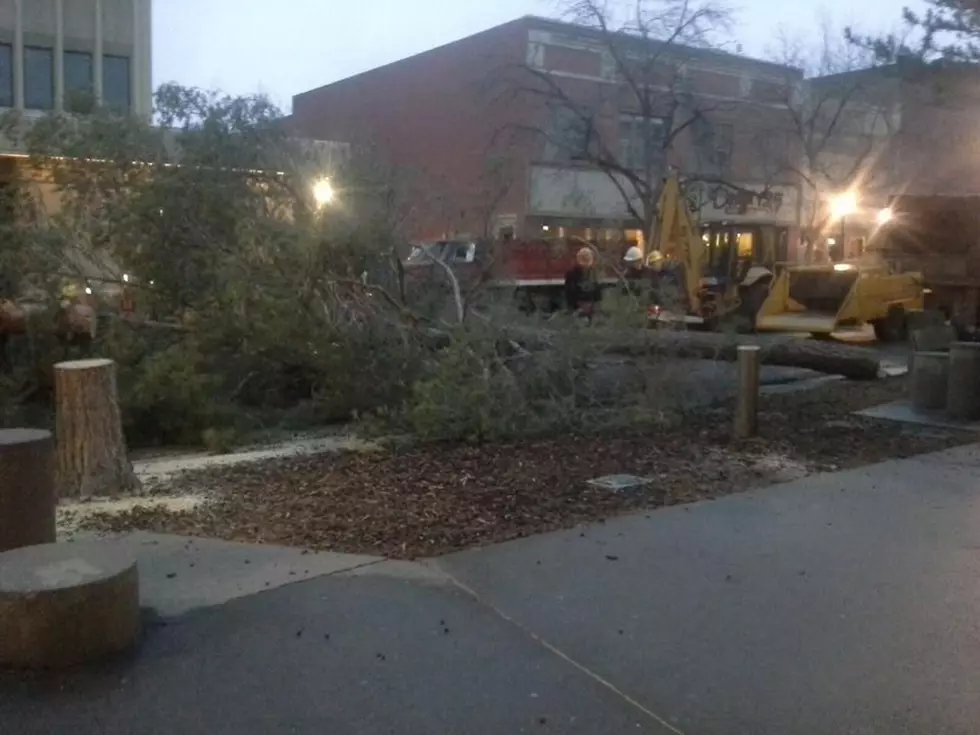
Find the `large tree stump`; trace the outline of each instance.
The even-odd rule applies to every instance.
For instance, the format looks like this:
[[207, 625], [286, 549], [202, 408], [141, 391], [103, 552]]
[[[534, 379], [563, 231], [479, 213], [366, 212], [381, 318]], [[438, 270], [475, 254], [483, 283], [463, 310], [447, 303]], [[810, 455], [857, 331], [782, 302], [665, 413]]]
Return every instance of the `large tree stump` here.
[[116, 364], [107, 358], [57, 363], [55, 367], [57, 462], [57, 489], [60, 497], [74, 497], [111, 496], [139, 491], [140, 486], [128, 458], [121, 423], [121, 416], [117, 397]]
[[964, 342], [955, 342], [950, 346], [949, 367], [946, 406], [947, 414], [951, 418], [971, 421], [980, 419], [980, 343]]
[[946, 405], [949, 368], [949, 352], [915, 352], [909, 385], [909, 395], [912, 406], [917, 409], [926, 410], [934, 410], [943, 409]]
[[0, 553], [0, 667], [47, 668], [65, 667], [95, 661], [106, 655], [126, 651], [137, 642], [140, 626], [139, 581], [136, 561], [115, 549], [95, 543], [76, 542], [68, 544], [43, 544]]
[[56, 499], [54, 491], [53, 444], [50, 432], [30, 429], [0, 430], [0, 552], [26, 546], [54, 542], [56, 534]]

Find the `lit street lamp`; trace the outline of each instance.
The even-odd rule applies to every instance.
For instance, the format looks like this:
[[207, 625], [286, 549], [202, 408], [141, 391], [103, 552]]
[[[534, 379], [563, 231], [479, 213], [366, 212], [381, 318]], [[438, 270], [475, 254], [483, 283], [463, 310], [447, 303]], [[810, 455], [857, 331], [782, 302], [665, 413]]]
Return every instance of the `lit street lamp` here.
[[894, 212], [889, 206], [878, 211], [876, 219], [878, 226], [882, 226], [891, 221], [894, 217]]
[[329, 178], [321, 178], [313, 185], [313, 193], [314, 199], [318, 207], [322, 207], [331, 204], [335, 199], [335, 191]]

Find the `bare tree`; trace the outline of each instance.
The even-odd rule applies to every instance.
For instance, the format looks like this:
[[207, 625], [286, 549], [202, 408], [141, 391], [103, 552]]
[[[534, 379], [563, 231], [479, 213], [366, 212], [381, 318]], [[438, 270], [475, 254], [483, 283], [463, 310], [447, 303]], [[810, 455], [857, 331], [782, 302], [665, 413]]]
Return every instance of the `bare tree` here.
[[768, 177], [792, 175], [798, 179], [801, 191], [798, 202], [800, 223], [810, 240], [829, 224], [827, 203], [834, 194], [844, 191], [872, 192], [886, 183], [885, 156], [889, 142], [896, 130], [886, 89], [862, 72], [873, 64], [872, 53], [849, 42], [824, 12], [817, 18], [818, 33], [780, 29], [768, 54], [774, 61], [804, 70], [806, 78], [801, 86], [787, 90], [780, 102], [785, 105], [787, 124], [778, 136], [768, 129], [758, 143], [759, 156]]
[[591, 84], [553, 74], [532, 52], [526, 62], [495, 70], [493, 83], [504, 105], [517, 96], [531, 102], [540, 115], [534, 124], [509, 124], [510, 133], [526, 134], [535, 145], [543, 145], [546, 159], [591, 167], [604, 172], [622, 197], [624, 215], [641, 223], [648, 233], [656, 216], [655, 208], [660, 186], [668, 166], [680, 163], [679, 142], [687, 137], [702, 154], [698, 168], [712, 172], [713, 137], [712, 116], [725, 104], [699, 96], [688, 79], [687, 66], [695, 49], [715, 47], [732, 22], [729, 9], [711, 0], [629, 0], [625, 2], [606, 2], [602, 0], [568, 0], [562, 3], [564, 19], [586, 29], [594, 48], [600, 48], [603, 84]]

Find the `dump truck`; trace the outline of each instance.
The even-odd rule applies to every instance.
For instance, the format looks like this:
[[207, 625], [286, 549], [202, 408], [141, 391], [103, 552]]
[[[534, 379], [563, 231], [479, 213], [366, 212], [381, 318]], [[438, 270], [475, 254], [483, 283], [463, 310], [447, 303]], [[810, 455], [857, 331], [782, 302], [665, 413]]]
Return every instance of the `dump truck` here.
[[494, 241], [487, 239], [449, 239], [416, 245], [403, 263], [407, 277], [414, 283], [445, 283], [444, 266], [451, 267], [464, 292], [479, 282], [484, 289], [510, 294], [524, 311], [556, 311], [564, 306], [564, 281], [566, 273], [575, 265], [575, 253], [585, 246], [598, 251], [599, 284], [607, 288], [619, 283], [622, 277], [617, 268], [630, 242], [618, 243], [602, 248], [581, 239], [571, 237], [526, 240]]
[[905, 338], [907, 313], [923, 309], [924, 288], [920, 274], [910, 271], [892, 272], [881, 266], [862, 263], [839, 263], [820, 265], [799, 265], [785, 262], [785, 248], [780, 249], [772, 238], [715, 238], [697, 226], [683, 199], [677, 178], [666, 178], [658, 204], [658, 215], [651, 241], [657, 257], [662, 293], [674, 293], [674, 299], [662, 295], [649, 311], [654, 323], [677, 322], [714, 329], [726, 321], [758, 331], [799, 332], [825, 337], [842, 329], [872, 324], [879, 339], [891, 341]]
[[925, 301], [926, 308], [941, 311], [963, 338], [975, 336], [980, 330], [980, 196], [901, 195], [892, 197], [878, 227], [868, 241], [866, 258], [893, 274], [920, 273], [926, 290]]

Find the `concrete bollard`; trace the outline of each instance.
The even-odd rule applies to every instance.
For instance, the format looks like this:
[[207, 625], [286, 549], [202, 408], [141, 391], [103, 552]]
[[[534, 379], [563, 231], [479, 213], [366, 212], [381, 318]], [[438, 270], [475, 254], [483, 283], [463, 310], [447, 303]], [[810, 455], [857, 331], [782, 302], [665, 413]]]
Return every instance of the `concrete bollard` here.
[[760, 380], [760, 347], [756, 345], [740, 345], [737, 349], [737, 371], [738, 377], [736, 407], [734, 422], [734, 434], [736, 438], [742, 439], [754, 436], [757, 432], [757, 411]]
[[0, 552], [31, 545], [55, 542], [56, 528], [56, 499], [54, 490], [53, 439], [49, 431], [30, 429], [0, 429]]
[[980, 419], [980, 343], [966, 342], [955, 342], [950, 346], [946, 406], [946, 413], [950, 418], [969, 421]]
[[944, 408], [946, 404], [949, 369], [949, 352], [915, 352], [909, 384], [910, 400], [913, 408], [921, 410], [939, 410]]

